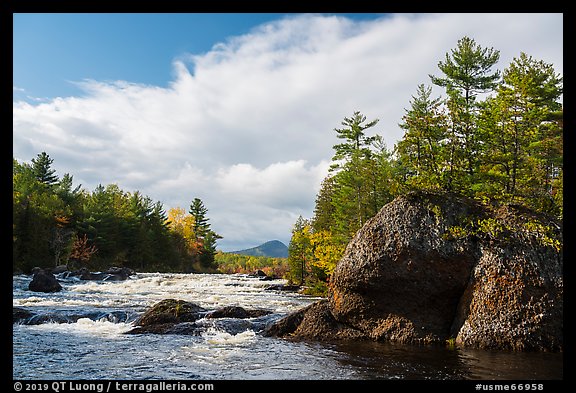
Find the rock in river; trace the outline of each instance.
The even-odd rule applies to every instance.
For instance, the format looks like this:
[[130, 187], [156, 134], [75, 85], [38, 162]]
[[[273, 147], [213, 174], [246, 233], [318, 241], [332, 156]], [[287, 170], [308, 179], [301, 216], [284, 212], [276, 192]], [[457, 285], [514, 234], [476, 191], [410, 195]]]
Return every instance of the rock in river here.
[[225, 306], [220, 308], [213, 311], [208, 312], [205, 316], [205, 318], [239, 318], [239, 319], [260, 317], [272, 313], [268, 310], [260, 309], [247, 310], [242, 307], [236, 306]]
[[562, 225], [550, 218], [513, 205], [493, 208], [456, 195], [444, 193], [418, 192], [400, 196], [382, 208], [380, 212], [362, 227], [348, 245], [332, 276], [328, 301], [316, 304], [278, 321], [265, 331], [269, 335], [327, 339], [367, 337], [371, 339], [420, 344], [444, 343], [447, 339], [465, 347], [523, 350], [563, 350], [563, 296]]
[[32, 281], [29, 284], [29, 290], [37, 292], [46, 292], [46, 293], [62, 291], [62, 287], [54, 275], [50, 272], [40, 269], [35, 271]]
[[195, 334], [195, 321], [203, 317], [207, 310], [194, 303], [172, 299], [166, 299], [157, 303], [148, 310], [134, 322], [135, 328], [129, 331], [128, 334], [152, 333], [161, 334], [177, 333], [178, 334]]
[[[256, 328], [260, 325], [262, 321], [244, 321], [245, 319], [265, 317], [272, 312], [262, 309], [247, 309], [237, 306], [226, 306], [213, 310], [208, 310], [194, 303], [181, 300], [165, 299], [154, 305], [134, 321], [135, 328], [126, 333], [131, 334], [151, 333], [158, 334], [174, 334], [197, 335], [211, 327], [216, 327], [221, 330], [234, 334], [244, 330]], [[197, 323], [200, 319], [204, 320]]]

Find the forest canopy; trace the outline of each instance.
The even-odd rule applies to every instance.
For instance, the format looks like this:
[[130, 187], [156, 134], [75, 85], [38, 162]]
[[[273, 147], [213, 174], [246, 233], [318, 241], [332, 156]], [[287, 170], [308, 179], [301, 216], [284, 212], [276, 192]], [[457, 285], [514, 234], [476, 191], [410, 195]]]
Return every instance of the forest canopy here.
[[97, 270], [111, 266], [129, 267], [138, 271], [177, 271], [186, 272], [215, 270], [214, 257], [216, 253], [216, 241], [222, 237], [211, 230], [206, 208], [200, 198], [193, 199], [188, 214], [182, 208], [173, 208], [166, 213], [162, 204], [137, 191], [125, 192], [115, 184], [98, 185], [91, 193], [73, 184], [73, 176], [67, 173], [60, 178], [52, 167], [53, 160], [46, 152], [42, 152], [29, 163], [21, 163], [13, 158], [13, 271], [29, 272], [33, 267], [53, 267], [67, 263], [69, 269], [87, 268], [91, 270]]

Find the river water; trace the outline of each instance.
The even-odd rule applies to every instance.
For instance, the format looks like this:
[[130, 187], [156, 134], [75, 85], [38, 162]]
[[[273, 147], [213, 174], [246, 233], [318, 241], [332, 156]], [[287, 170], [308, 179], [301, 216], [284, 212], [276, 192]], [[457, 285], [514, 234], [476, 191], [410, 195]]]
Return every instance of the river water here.
[[[314, 302], [316, 298], [293, 293], [265, 289], [272, 284], [284, 283], [280, 280], [266, 281], [241, 275], [140, 273], [120, 282], [83, 281], [73, 278], [61, 280], [62, 292], [46, 294], [27, 290], [31, 277], [23, 275], [13, 276], [13, 305], [45, 316], [42, 323], [34, 325], [13, 324], [13, 379], [82, 379], [253, 380], [303, 379], [308, 380], [376, 379], [445, 380], [563, 380], [563, 355], [556, 353], [523, 353], [454, 349], [436, 346], [416, 346], [369, 342], [337, 343], [296, 342], [288, 340], [261, 336], [260, 332], [263, 325]], [[229, 319], [205, 321], [205, 330], [197, 335], [127, 335], [135, 318], [158, 301], [169, 298], [190, 301], [208, 309], [231, 305], [247, 308], [263, 308], [274, 312], [263, 319], [243, 321]]]

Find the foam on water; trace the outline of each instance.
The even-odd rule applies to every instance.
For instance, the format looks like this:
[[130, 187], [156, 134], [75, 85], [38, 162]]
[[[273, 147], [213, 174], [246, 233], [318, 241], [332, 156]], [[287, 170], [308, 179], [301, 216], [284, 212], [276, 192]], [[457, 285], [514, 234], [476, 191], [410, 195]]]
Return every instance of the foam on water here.
[[256, 336], [255, 332], [251, 330], [247, 330], [243, 332], [236, 334], [232, 334], [213, 328], [209, 328], [200, 335], [205, 339], [205, 341], [210, 344], [227, 345], [236, 345], [250, 342], [254, 342]]
[[288, 312], [311, 302], [299, 295], [291, 294], [280, 294], [276, 291], [264, 291], [269, 285], [285, 283], [285, 280], [262, 281], [241, 275], [139, 273], [124, 281], [118, 282], [86, 281], [75, 279], [60, 279], [63, 291], [49, 294], [32, 293], [26, 289], [31, 277], [19, 276], [13, 280], [13, 306], [76, 308], [84, 306], [89, 307], [128, 307], [142, 309], [166, 298], [174, 298], [192, 302], [206, 308], [213, 308], [229, 305], [237, 305], [245, 307], [268, 308], [278, 312]]
[[26, 326], [24, 325], [15, 325], [14, 328], [22, 330], [26, 329], [34, 332], [43, 333], [55, 332], [85, 336], [94, 336], [110, 338], [117, 338], [121, 337], [120, 335], [132, 329], [133, 325], [130, 323], [124, 323], [120, 322], [116, 323], [111, 322], [105, 319], [102, 319], [95, 321], [88, 318], [80, 318], [74, 323], [63, 323], [49, 322], [37, 325]]

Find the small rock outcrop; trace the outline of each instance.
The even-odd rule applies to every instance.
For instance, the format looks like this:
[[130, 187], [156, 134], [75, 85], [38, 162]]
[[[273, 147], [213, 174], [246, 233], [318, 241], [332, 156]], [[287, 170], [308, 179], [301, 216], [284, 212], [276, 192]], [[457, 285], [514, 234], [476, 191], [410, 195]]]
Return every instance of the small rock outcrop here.
[[265, 330], [268, 335], [321, 339], [359, 338], [421, 344], [453, 342], [466, 347], [523, 350], [563, 350], [563, 299], [562, 228], [560, 223], [517, 206], [489, 207], [453, 194], [417, 192], [399, 197], [382, 208], [380, 212], [360, 229], [347, 247], [332, 276], [328, 301], [319, 302], [277, 321]]
[[28, 289], [32, 291], [49, 293], [52, 292], [57, 292], [62, 290], [62, 287], [54, 275], [50, 272], [46, 271], [42, 269], [36, 269], [32, 280], [29, 284]]
[[35, 315], [34, 313], [30, 311], [20, 307], [14, 307], [13, 305], [13, 324], [22, 323], [26, 321], [30, 318]]
[[190, 332], [193, 334], [195, 330], [194, 322], [199, 319], [205, 314], [207, 310], [196, 304], [181, 300], [169, 299], [165, 299], [154, 305], [149, 309], [145, 313], [135, 320], [134, 324], [136, 327], [128, 332], [130, 334], [150, 333], [161, 334], [167, 334], [171, 333], [186, 334], [185, 332]]
[[[269, 315], [272, 311], [261, 309], [247, 309], [237, 306], [226, 306], [213, 310], [208, 310], [194, 303], [181, 300], [165, 299], [155, 304], [134, 321], [135, 328], [126, 333], [131, 334], [144, 334], [142, 333], [197, 335], [212, 327], [235, 334], [246, 329], [254, 329], [260, 326], [264, 322], [257, 321], [253, 322], [244, 320], [255, 319]], [[203, 322], [198, 321], [203, 318]]]
[[322, 341], [327, 341], [343, 339], [364, 339], [368, 337], [361, 331], [337, 321], [332, 314], [327, 300], [321, 300], [293, 313], [266, 327], [263, 333], [266, 336], [285, 336], [289, 335], [301, 338]]
[[240, 319], [260, 317], [271, 313], [271, 311], [262, 309], [258, 309], [248, 310], [242, 307], [236, 306], [225, 306], [218, 309], [208, 312], [205, 316], [205, 318], [236, 318]]
[[99, 272], [92, 272], [84, 267], [76, 271], [68, 272], [65, 277], [77, 277], [81, 280], [108, 281], [123, 281], [129, 278], [130, 276], [136, 274], [132, 269], [125, 267], [111, 267], [105, 271]]

